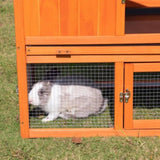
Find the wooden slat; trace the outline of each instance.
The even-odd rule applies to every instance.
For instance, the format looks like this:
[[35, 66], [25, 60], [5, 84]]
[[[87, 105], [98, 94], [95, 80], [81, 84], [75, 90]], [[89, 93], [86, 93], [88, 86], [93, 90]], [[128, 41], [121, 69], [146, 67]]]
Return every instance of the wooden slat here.
[[123, 93], [123, 86], [124, 78], [123, 80], [124, 74], [124, 63], [122, 62], [119, 62], [115, 63], [115, 97], [114, 95], [115, 102], [114, 119], [114, 125], [115, 129], [122, 129], [123, 127], [123, 102], [120, 102], [120, 93]]
[[60, 0], [40, 0], [40, 35], [43, 36], [56, 36], [60, 35], [60, 4]]
[[160, 7], [160, 1], [158, 0], [127, 0], [126, 3], [126, 7], [131, 8], [141, 8], [152, 7], [150, 8], [156, 7]]
[[77, 36], [78, 34], [78, 0], [61, 0], [60, 3], [60, 24], [61, 36]]
[[[140, 54], [144, 55], [149, 54], [160, 54], [160, 46], [154, 45], [156, 46], [146, 46], [142, 45], [144, 46], [114, 46], [96, 47], [96, 46], [91, 47], [85, 46], [87, 47], [66, 47], [62, 46], [56, 47], [49, 47], [43, 46], [37, 47], [39, 46], [34, 47], [30, 46], [26, 47], [26, 54], [29, 55], [49, 55], [62, 54], [66, 54], [65, 50], [66, 51], [68, 51], [68, 54], [72, 54], [70, 55], [77, 54], [108, 54], [110, 55], [115, 54], [119, 54], [123, 55], [128, 54], [135, 54], [133, 55]], [[60, 53], [58, 53], [58, 51], [63, 51]]]
[[25, 36], [39, 36], [40, 34], [40, 15], [39, 0], [24, 0], [24, 22], [25, 32]]
[[128, 64], [130, 63], [126, 64], [125, 65], [125, 88], [124, 93], [125, 93], [127, 89], [128, 89], [130, 93], [130, 97], [127, 103], [125, 101], [125, 97], [124, 100], [124, 128], [127, 129], [133, 129], [133, 64]]
[[122, 0], [117, 0], [116, 3], [116, 7], [117, 5], [116, 10], [116, 35], [120, 36], [125, 34], [125, 4], [122, 4]]
[[133, 120], [134, 128], [135, 129], [160, 129], [160, 119], [158, 120]]
[[160, 130], [115, 130], [111, 128], [107, 129], [108, 128], [97, 128], [99, 129], [88, 128], [84, 129], [84, 128], [79, 129], [75, 128], [77, 129], [30, 129], [30, 138], [50, 137], [84, 137], [101, 136], [124, 136], [122, 137], [131, 136], [141, 137], [148, 136], [160, 136]]
[[70, 36], [52, 37], [26, 37], [26, 44], [29, 45], [62, 45], [73, 44], [71, 45], [80, 44], [138, 44], [142, 43], [147, 44], [160, 43], [160, 34], [128, 34], [124, 36], [97, 36], [77, 36], [79, 37], [74, 36]]
[[29, 122], [28, 99], [27, 84], [26, 65], [25, 47], [24, 34], [24, 28], [23, 5], [23, 1], [21, 0], [14, 0], [14, 4], [15, 22], [16, 40], [16, 44], [17, 62], [17, 68], [18, 82], [19, 96], [19, 100], [20, 118], [21, 136], [24, 138], [28, 138], [29, 136]]
[[98, 27], [97, 29], [98, 19], [98, 0], [87, 1], [85, 0], [80, 0], [79, 11], [80, 9], [80, 23], [79, 21], [80, 29], [80, 36], [95, 36], [97, 35], [97, 31]]
[[160, 63], [135, 63], [134, 66], [134, 72], [160, 72]]
[[28, 56], [26, 57], [27, 61], [27, 63], [72, 63], [89, 62], [93, 63], [97, 62], [144, 62], [148, 61], [153, 62], [157, 62], [157, 59], [160, 59], [160, 55], [147, 55], [149, 56], [143, 55], [136, 55], [138, 56], [130, 55], [123, 55], [125, 56], [117, 55], [93, 55], [95, 56], [88, 55], [80, 55], [68, 56], [61, 55], [57, 56]]
[[101, 36], [108, 35], [115, 35], [116, 30], [115, 25], [116, 27], [116, 1], [114, 0], [110, 1], [112, 0], [99, 0], [99, 34], [97, 34]]

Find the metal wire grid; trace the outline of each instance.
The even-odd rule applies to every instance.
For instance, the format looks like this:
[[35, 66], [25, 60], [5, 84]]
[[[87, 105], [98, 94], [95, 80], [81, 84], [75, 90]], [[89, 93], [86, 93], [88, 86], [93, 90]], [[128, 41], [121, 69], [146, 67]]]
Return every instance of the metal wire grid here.
[[133, 98], [134, 96], [133, 105], [133, 115], [134, 119], [160, 119], [160, 72], [147, 72], [142, 73], [134, 73], [134, 93]]
[[[73, 64], [27, 64], [28, 86], [28, 93], [34, 84], [40, 81], [49, 81], [55, 84], [63, 85], [68, 86], [72, 85], [79, 86], [85, 86], [98, 89], [102, 92], [103, 100], [108, 99], [108, 105], [105, 110], [105, 111], [100, 114], [95, 115], [91, 115], [85, 118], [71, 118], [67, 119], [59, 118], [50, 122], [42, 123], [42, 118], [44, 118], [47, 114], [39, 108], [32, 105], [29, 105], [30, 128], [104, 128], [102, 127], [108, 128], [112, 128], [114, 125], [114, 63], [84, 63], [82, 64], [77, 63]], [[67, 102], [67, 99], [63, 100]], [[88, 110], [84, 110], [85, 113]], [[72, 93], [75, 94], [77, 93]]]

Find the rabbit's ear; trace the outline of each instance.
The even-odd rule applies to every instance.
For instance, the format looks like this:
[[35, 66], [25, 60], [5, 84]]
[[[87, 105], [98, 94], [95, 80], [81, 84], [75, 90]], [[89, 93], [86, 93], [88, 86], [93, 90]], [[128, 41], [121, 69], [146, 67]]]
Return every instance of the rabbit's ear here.
[[52, 83], [48, 81], [46, 84], [46, 85], [51, 86], [52, 86]]

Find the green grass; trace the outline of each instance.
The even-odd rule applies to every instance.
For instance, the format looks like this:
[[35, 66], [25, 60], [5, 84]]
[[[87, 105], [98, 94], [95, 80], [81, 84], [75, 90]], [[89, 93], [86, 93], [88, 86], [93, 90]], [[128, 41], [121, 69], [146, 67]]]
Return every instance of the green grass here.
[[0, 0], [0, 159], [3, 160], [45, 160], [111, 160], [117, 160], [121, 159], [126, 160], [160, 160], [160, 138], [158, 137], [130, 138], [132, 137], [108, 137], [83, 138], [82, 143], [78, 145], [73, 143], [70, 138], [63, 138], [59, 139], [57, 138], [35, 139], [22, 139], [20, 136], [19, 120], [18, 97], [16, 93], [17, 80], [16, 69], [15, 43], [14, 32], [13, 2], [9, 0]]
[[[113, 128], [114, 124], [113, 117], [111, 117], [111, 114], [108, 106], [106, 109], [102, 114], [90, 116], [86, 118], [73, 119], [65, 120], [61, 118], [59, 118], [51, 122], [46, 123], [42, 123], [41, 120], [46, 116], [42, 115], [35, 117], [31, 117], [30, 120], [30, 127], [33, 128]], [[34, 112], [38, 113], [38, 110]], [[113, 110], [112, 111], [113, 113]]]
[[138, 108], [134, 108], [133, 111], [133, 119], [159, 119], [160, 117], [160, 108], [152, 107], [154, 108], [144, 108], [146, 107], [142, 108], [144, 107], [140, 107]]

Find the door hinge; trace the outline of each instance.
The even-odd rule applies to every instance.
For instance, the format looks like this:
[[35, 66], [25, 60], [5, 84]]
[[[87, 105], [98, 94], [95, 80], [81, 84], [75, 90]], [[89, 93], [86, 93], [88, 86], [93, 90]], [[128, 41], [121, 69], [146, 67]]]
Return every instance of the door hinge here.
[[124, 98], [124, 94], [121, 92], [119, 96], [120, 96], [120, 102], [123, 102]]
[[131, 95], [130, 91], [127, 89], [126, 88], [125, 93], [123, 93], [121, 92], [119, 96], [120, 98], [120, 102], [123, 102], [128, 103], [129, 99]]
[[122, 0], [122, 4], [125, 4], [125, 1], [127, 0]]

